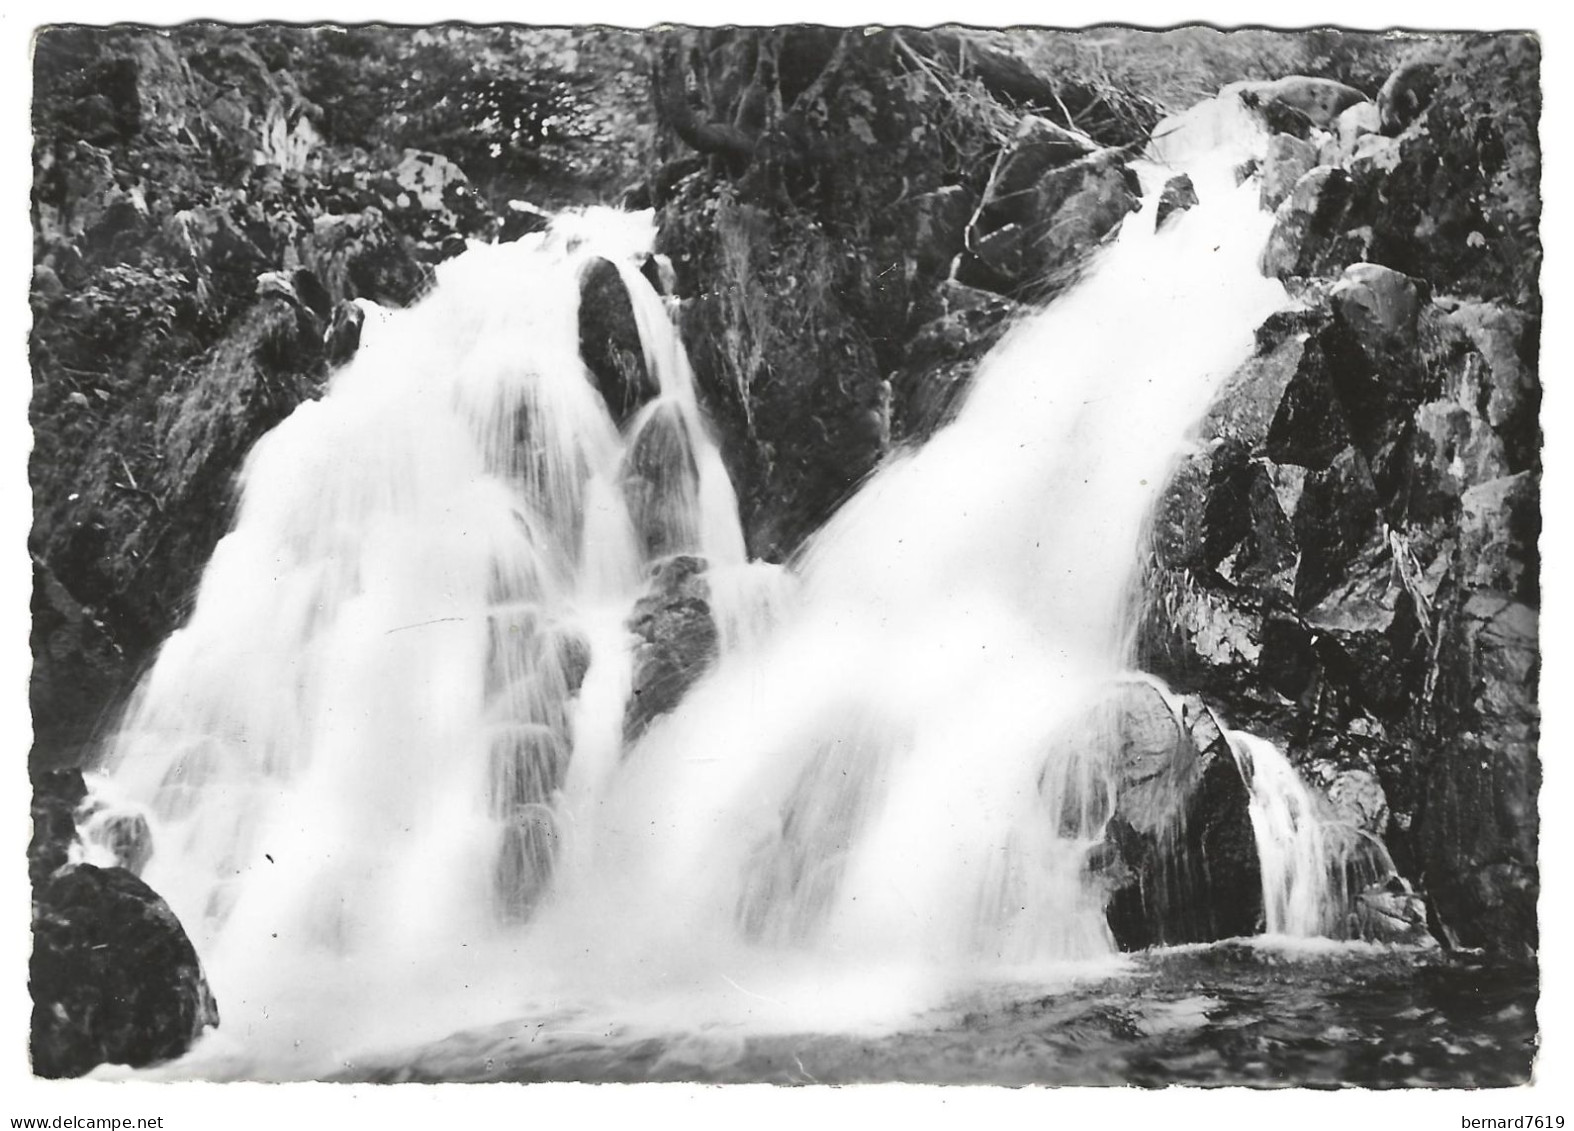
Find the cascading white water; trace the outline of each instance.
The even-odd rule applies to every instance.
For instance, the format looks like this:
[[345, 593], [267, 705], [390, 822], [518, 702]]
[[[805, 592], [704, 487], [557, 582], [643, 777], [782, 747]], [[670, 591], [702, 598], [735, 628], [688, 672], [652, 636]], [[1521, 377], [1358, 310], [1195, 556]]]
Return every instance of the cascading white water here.
[[[214, 553], [189, 624], [168, 641], [112, 746], [107, 790], [150, 813], [158, 848], [146, 876], [184, 919], [208, 965], [232, 1044], [336, 1057], [344, 1048], [603, 1000], [631, 1016], [643, 994], [680, 994], [688, 1024], [708, 1010], [790, 1023], [913, 1002], [957, 970], [1021, 969], [1109, 954], [1113, 946], [1083, 860], [1107, 821], [1113, 776], [1106, 753], [1053, 739], [1122, 674], [1121, 609], [1145, 516], [1191, 425], [1285, 295], [1255, 267], [1271, 222], [1233, 168], [1263, 140], [1255, 124], [1222, 112], [1167, 134], [1158, 156], [1190, 174], [1202, 203], [1156, 232], [1153, 206], [1169, 168], [1141, 166], [1148, 198], [1082, 284], [1010, 335], [985, 362], [961, 416], [920, 450], [892, 459], [810, 544], [795, 593], [778, 571], [746, 563], [732, 488], [698, 411], [687, 361], [662, 302], [632, 266], [650, 243], [649, 221], [589, 212], [517, 245], [475, 248], [443, 268], [435, 293], [417, 308], [369, 320], [362, 350], [320, 402], [304, 405], [258, 445], [246, 466], [237, 525]], [[625, 619], [653, 557], [681, 551], [704, 555], [724, 652], [715, 670], [625, 752], [621, 727], [632, 674]], [[576, 352], [576, 273], [597, 254], [619, 265], [661, 395], [618, 431]], [[1289, 882], [1269, 924], [1299, 931], [1305, 891]], [[1265, 756], [1253, 789], [1294, 792]]]
[[[621, 751], [623, 706], [630, 679], [625, 620], [653, 554], [695, 553], [710, 561], [718, 619], [739, 639], [758, 623], [759, 567], [747, 567], [732, 489], [696, 405], [687, 363], [662, 301], [634, 267], [653, 239], [650, 219], [600, 211], [563, 217], [549, 234], [498, 247], [477, 247], [441, 268], [435, 292], [416, 309], [369, 318], [361, 351], [319, 402], [305, 404], [256, 446], [244, 469], [238, 518], [206, 569], [190, 622], [167, 641], [112, 744], [101, 791], [149, 813], [157, 848], [146, 875], [187, 924], [233, 1017], [302, 975], [301, 965], [408, 961], [495, 935], [498, 922], [525, 916], [549, 885], [555, 859], [590, 809]], [[616, 263], [633, 302], [658, 394], [619, 434], [577, 351], [578, 274], [594, 255]]]
[[1325, 934], [1329, 929], [1332, 860], [1324, 841], [1323, 823], [1313, 796], [1286, 757], [1273, 743], [1245, 732], [1230, 732], [1227, 737], [1250, 794], [1250, 812], [1263, 875], [1265, 928], [1268, 934], [1308, 937]]

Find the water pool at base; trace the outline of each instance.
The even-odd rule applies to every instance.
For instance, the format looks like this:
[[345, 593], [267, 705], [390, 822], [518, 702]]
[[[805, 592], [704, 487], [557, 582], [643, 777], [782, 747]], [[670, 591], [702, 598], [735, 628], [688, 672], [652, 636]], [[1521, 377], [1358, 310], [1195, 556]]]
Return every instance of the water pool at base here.
[[572, 1015], [529, 1019], [463, 1032], [424, 1046], [351, 1062], [335, 1077], [342, 1081], [691, 1082], [829, 1085], [889, 1082], [942, 1084], [1437, 1088], [1509, 1087], [1529, 1083], [1536, 1049], [1536, 970], [1404, 950], [1347, 944], [1316, 947], [1266, 938], [1147, 952], [1129, 957], [1122, 970], [1047, 994], [1019, 984], [979, 987], [945, 1006], [882, 1034], [747, 1034], [732, 1026], [653, 1032], [611, 1027], [595, 1033]]

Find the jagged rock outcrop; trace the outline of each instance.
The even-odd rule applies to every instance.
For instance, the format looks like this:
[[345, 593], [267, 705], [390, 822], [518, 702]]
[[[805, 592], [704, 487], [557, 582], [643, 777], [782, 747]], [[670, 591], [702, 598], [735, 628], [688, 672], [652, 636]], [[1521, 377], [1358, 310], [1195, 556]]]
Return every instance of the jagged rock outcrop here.
[[[1180, 688], [1201, 693], [1232, 721], [1282, 743], [1350, 825], [1386, 839], [1398, 867], [1430, 903], [1435, 933], [1447, 942], [1524, 955], [1536, 947], [1537, 638], [1539, 501], [1536, 246], [1535, 44], [1525, 36], [1481, 37], [1391, 85], [1417, 93], [1404, 113], [1385, 110], [1379, 137], [1369, 112], [1338, 111], [1341, 139], [1276, 138], [1269, 153], [1304, 161], [1306, 140], [1336, 161], [1307, 170], [1279, 206], [1263, 269], [1288, 281], [1295, 299], [1260, 328], [1255, 354], [1224, 386], [1201, 426], [1197, 450], [1178, 467], [1158, 505], [1139, 663]], [[1412, 893], [1373, 891], [1360, 913], [1403, 934], [1416, 915]]]

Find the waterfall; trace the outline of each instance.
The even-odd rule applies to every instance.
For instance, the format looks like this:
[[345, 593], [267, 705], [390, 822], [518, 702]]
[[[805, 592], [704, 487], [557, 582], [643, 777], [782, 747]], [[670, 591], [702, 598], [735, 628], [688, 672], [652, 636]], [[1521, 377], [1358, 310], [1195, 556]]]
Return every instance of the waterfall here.
[[[628, 1013], [643, 992], [682, 992], [686, 1001], [802, 1024], [801, 1002], [850, 1015], [930, 989], [949, 971], [1030, 970], [1112, 953], [1101, 894], [1084, 867], [1109, 818], [1114, 772], [1099, 743], [1057, 741], [1124, 673], [1122, 607], [1150, 503], [1221, 381], [1249, 354], [1254, 330], [1285, 296], [1255, 265], [1272, 221], [1233, 169], [1262, 139], [1254, 124], [1218, 125], [1195, 147], [1178, 128], [1140, 169], [1146, 200], [1081, 285], [1011, 332], [983, 364], [963, 412], [924, 447], [892, 458], [805, 548], [794, 580], [746, 558], [732, 486], [699, 408], [687, 360], [665, 304], [634, 267], [651, 243], [650, 218], [587, 210], [515, 244], [474, 248], [440, 268], [436, 290], [416, 308], [368, 318], [362, 349], [318, 402], [305, 404], [257, 445], [244, 467], [238, 516], [206, 570], [189, 622], [166, 642], [107, 753], [108, 792], [149, 815], [156, 847], [145, 876], [182, 917], [206, 960], [233, 1040], [332, 1049], [423, 1031], [612, 999]], [[622, 725], [633, 674], [627, 618], [653, 564], [676, 552], [705, 558], [722, 653], [713, 671], [626, 750]], [[656, 395], [619, 428], [577, 353], [578, 277], [594, 257], [613, 261], [631, 297]], [[1260, 838], [1311, 827], [1290, 766], [1240, 734]], [[1271, 930], [1313, 932], [1317, 900], [1299, 849], [1264, 859]], [[1183, 167], [1202, 203], [1155, 231], [1157, 190]]]

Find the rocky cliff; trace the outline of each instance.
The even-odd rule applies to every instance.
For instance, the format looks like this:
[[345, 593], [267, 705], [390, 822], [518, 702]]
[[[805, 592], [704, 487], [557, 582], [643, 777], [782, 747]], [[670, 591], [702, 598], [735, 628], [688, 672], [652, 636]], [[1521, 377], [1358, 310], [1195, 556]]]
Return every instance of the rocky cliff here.
[[1351, 823], [1386, 840], [1401, 870], [1431, 898], [1434, 932], [1447, 942], [1526, 954], [1536, 948], [1538, 737], [1539, 490], [1537, 45], [1525, 36], [1474, 40], [1409, 61], [1378, 94], [1322, 124], [1296, 120], [1275, 137], [1263, 178], [1265, 205], [1282, 195], [1262, 270], [1286, 281], [1294, 301], [1260, 328], [1256, 353], [1230, 380], [1201, 425], [1197, 447], [1165, 489], [1156, 519], [1137, 662], [1183, 689], [1200, 693], [1236, 724], [1276, 738]]

